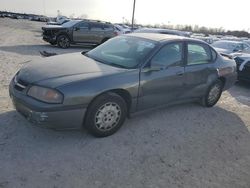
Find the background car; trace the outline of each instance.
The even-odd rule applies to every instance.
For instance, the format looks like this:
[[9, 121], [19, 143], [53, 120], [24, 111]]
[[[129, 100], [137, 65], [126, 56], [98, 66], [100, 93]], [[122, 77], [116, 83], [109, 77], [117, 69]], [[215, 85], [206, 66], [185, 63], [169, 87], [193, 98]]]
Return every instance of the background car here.
[[127, 34], [131, 32], [131, 30], [127, 28], [125, 28], [117, 24], [114, 24], [114, 28], [115, 28], [118, 34], [119, 35], [123, 34]]
[[236, 66], [234, 61], [220, 56], [213, 48], [206, 43], [198, 40], [168, 35], [144, 33], [134, 33], [116, 37], [84, 54], [78, 53], [66, 54], [45, 58], [41, 61], [30, 64], [21, 69], [13, 78], [9, 87], [9, 92], [17, 111], [24, 115], [31, 122], [57, 129], [69, 129], [85, 127], [95, 136], [101, 137], [108, 136], [114, 133], [121, 127], [127, 116], [135, 112], [164, 105], [190, 101], [200, 101], [205, 107], [211, 107], [217, 103], [223, 90], [230, 88], [237, 79]]
[[214, 42], [213, 37], [203, 35], [201, 36], [202, 35], [192, 34], [191, 37], [197, 39], [202, 40], [209, 44], [212, 44]]
[[235, 52], [239, 52], [246, 51], [250, 49], [250, 45], [244, 42], [236, 41], [220, 40], [221, 41], [217, 41], [212, 44], [213, 47], [220, 53], [230, 54]]
[[55, 21], [51, 21], [47, 22], [47, 25], [61, 25], [65, 23], [70, 21], [71, 20], [64, 16], [58, 16]]
[[53, 45], [57, 44], [59, 47], [64, 48], [69, 48], [71, 44], [77, 44], [98, 45], [117, 35], [113, 25], [111, 23], [91, 20], [72, 20], [68, 22], [61, 25], [47, 25], [43, 27], [42, 26], [43, 34], [43, 39]]
[[237, 67], [238, 76], [238, 80], [242, 81], [246, 81], [250, 82], [250, 54], [246, 54], [242, 53], [241, 54], [237, 54], [235, 58], [233, 59], [236, 61]]

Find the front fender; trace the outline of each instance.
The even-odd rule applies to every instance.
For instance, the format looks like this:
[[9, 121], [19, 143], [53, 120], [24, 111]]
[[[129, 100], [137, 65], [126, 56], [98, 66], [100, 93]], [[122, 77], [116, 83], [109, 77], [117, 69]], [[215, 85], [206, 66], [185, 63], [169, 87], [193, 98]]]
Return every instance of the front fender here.
[[116, 74], [107, 75], [89, 79], [87, 80], [79, 81], [71, 83], [66, 85], [60, 86], [56, 88], [64, 94], [64, 105], [71, 105], [69, 106], [76, 105], [81, 105], [88, 106], [89, 103], [97, 96], [103, 93], [111, 90], [120, 89], [126, 90], [130, 95], [132, 97], [132, 101], [134, 101], [134, 103], [137, 103], [138, 92], [139, 86], [139, 70], [128, 70], [128, 71], [116, 73]]

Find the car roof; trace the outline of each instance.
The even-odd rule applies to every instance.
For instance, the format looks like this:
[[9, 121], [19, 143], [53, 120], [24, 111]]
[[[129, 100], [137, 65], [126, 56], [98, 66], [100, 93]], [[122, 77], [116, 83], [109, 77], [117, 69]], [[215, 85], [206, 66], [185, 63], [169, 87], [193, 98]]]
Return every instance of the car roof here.
[[197, 39], [190, 38], [181, 36], [166, 34], [154, 33], [129, 33], [131, 34], [127, 34], [125, 35], [130, 36], [142, 38], [150, 40], [157, 42], [171, 41], [176, 40], [181, 40], [192, 41], [196, 42], [205, 43], [204, 41]]
[[127, 34], [127, 35], [136, 37], [143, 38], [155, 41], [157, 42], [162, 41], [168, 40], [181, 39], [186, 38], [184, 37], [173, 35], [164, 34], [154, 33], [129, 33], [131, 34]]
[[155, 33], [168, 34], [181, 36], [185, 36], [185, 37], [189, 36], [188, 32], [176, 30], [171, 29], [155, 28], [141, 28], [135, 31], [137, 34], [137, 32], [140, 33]]

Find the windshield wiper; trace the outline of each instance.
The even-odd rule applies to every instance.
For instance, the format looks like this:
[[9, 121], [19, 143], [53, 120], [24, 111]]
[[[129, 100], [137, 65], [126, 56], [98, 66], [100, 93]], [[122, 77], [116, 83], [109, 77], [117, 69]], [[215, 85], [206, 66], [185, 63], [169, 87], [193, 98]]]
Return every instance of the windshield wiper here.
[[128, 67], [118, 64], [112, 63], [107, 63], [107, 65], [115, 66], [116, 67], [128, 69]]

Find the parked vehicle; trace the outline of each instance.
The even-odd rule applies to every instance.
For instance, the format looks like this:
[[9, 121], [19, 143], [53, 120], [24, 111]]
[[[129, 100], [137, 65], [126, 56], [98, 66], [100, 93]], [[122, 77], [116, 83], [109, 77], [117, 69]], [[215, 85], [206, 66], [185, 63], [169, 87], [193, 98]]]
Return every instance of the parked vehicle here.
[[30, 15], [29, 18], [30, 21], [39, 21], [39, 16], [35, 15]]
[[46, 23], [49, 25], [61, 25], [65, 23], [70, 21], [71, 20], [64, 16], [58, 16], [56, 19], [56, 21], [50, 21]]
[[244, 42], [236, 41], [231, 41], [223, 40], [219, 40], [221, 41], [217, 41], [212, 44], [213, 47], [220, 53], [230, 54], [236, 52], [240, 52], [249, 50], [250, 46], [250, 45]]
[[244, 40], [242, 41], [250, 45], [250, 39], [246, 39], [248, 40]]
[[131, 30], [130, 29], [126, 29], [117, 24], [114, 24], [114, 27], [118, 35], [125, 34], [127, 34], [131, 32]]
[[64, 48], [69, 48], [71, 44], [79, 44], [98, 45], [117, 35], [114, 28], [112, 24], [105, 22], [86, 20], [72, 20], [66, 23], [65, 23], [60, 26], [56, 25], [47, 25], [43, 27], [42, 26], [43, 34], [43, 39], [53, 45], [57, 44], [59, 47]]
[[118, 23], [114, 25], [118, 25], [123, 28], [123, 29], [131, 32], [131, 27], [125, 24]]
[[19, 19], [18, 18], [17, 14], [10, 14], [9, 18], [15, 19]]
[[46, 22], [50, 19], [48, 17], [44, 16], [40, 16], [39, 19], [40, 22]]
[[169, 35], [134, 33], [116, 37], [86, 53], [73, 53], [49, 57], [21, 68], [11, 81], [9, 88], [9, 92], [17, 111], [24, 115], [28, 120], [41, 125], [57, 129], [69, 129], [85, 127], [94, 135], [100, 137], [108, 136], [114, 133], [121, 127], [127, 116], [138, 111], [163, 105], [191, 101], [200, 101], [205, 107], [211, 107], [217, 103], [223, 91], [231, 87], [235, 82], [237, 77], [235, 61], [223, 57], [206, 43], [198, 40]]
[[239, 54], [233, 59], [236, 61], [237, 67], [238, 76], [238, 80], [242, 81], [246, 81], [250, 82], [250, 54]]
[[133, 32], [138, 33], [158, 33], [162, 34], [175, 35], [179, 36], [190, 37], [190, 35], [186, 32], [175, 30], [166, 29], [150, 28], [141, 28], [143, 29], [138, 29]]
[[212, 37], [206, 36], [199, 36], [193, 35], [190, 37], [197, 39], [202, 40], [209, 44], [212, 44], [214, 41]]

